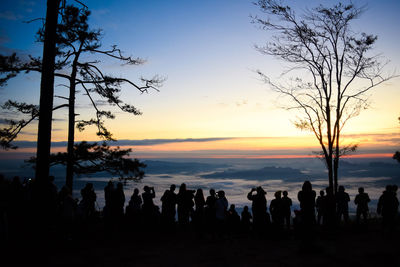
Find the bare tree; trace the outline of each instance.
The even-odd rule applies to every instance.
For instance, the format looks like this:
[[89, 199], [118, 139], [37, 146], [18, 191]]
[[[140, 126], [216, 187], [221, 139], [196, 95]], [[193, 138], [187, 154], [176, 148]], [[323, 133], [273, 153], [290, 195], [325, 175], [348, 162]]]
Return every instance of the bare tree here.
[[[68, 115], [68, 133], [66, 185], [72, 188], [75, 159], [74, 147], [75, 133], [75, 126], [81, 131], [91, 125], [97, 126], [97, 135], [106, 140], [114, 140], [111, 133], [104, 125], [104, 119], [115, 119], [113, 111], [104, 110], [98, 101], [106, 101], [110, 106], [115, 106], [121, 110], [136, 115], [141, 115], [140, 111], [133, 106], [125, 103], [120, 96], [122, 84], [126, 84], [138, 90], [142, 93], [146, 92], [150, 89], [157, 89], [163, 83], [163, 78], [156, 76], [150, 79], [140, 78], [144, 85], [139, 85], [128, 79], [105, 74], [100, 67], [100, 57], [106, 57], [120, 61], [123, 65], [139, 65], [145, 62], [141, 59], [123, 55], [122, 51], [115, 45], [108, 49], [102, 49], [100, 41], [102, 35], [100, 30], [91, 30], [87, 22], [90, 12], [86, 7], [79, 8], [72, 6], [66, 6], [63, 10], [62, 19], [57, 28], [57, 59], [54, 76], [67, 80], [65, 85], [69, 90], [69, 96], [54, 96], [67, 101], [67, 103], [54, 107], [52, 110], [67, 106], [69, 110]], [[8, 121], [9, 125], [0, 132], [1, 143], [5, 148], [12, 147], [11, 143], [17, 136], [23, 127], [36, 118], [39, 114], [37, 106], [12, 101], [8, 101], [3, 108], [16, 110], [28, 115], [29, 119], [22, 119], [18, 121]], [[14, 54], [8, 57], [1, 56], [0, 61], [2, 65], [0, 70], [5, 76], [3, 82], [21, 72], [42, 71], [42, 59], [30, 57], [30, 61], [26, 63], [21, 62]], [[88, 98], [94, 110], [94, 118], [76, 120], [75, 102], [78, 86]], [[44, 33], [42, 29], [38, 33], [38, 41], [43, 41]], [[89, 60], [83, 55], [92, 55], [93, 60]]]
[[345, 4], [339, 3], [330, 7], [321, 6], [311, 9], [307, 9], [303, 15], [297, 16], [292, 8], [274, 0], [260, 0], [255, 3], [268, 18], [263, 18], [256, 16], [251, 18], [261, 29], [275, 33], [271, 41], [263, 46], [256, 46], [257, 50], [266, 55], [272, 56], [289, 64], [291, 68], [283, 73], [282, 77], [291, 73], [295, 73], [295, 78], [288, 79], [284, 82], [272, 81], [270, 77], [260, 71], [257, 72], [271, 88], [289, 99], [291, 104], [286, 108], [299, 110], [301, 114], [295, 124], [298, 128], [311, 131], [315, 136], [322, 150], [319, 154], [327, 165], [329, 184], [337, 193], [339, 160], [341, 156], [356, 149], [356, 145], [344, 145], [341, 133], [347, 122], [368, 107], [368, 91], [393, 77], [393, 75], [383, 76], [383, 69], [385, 62], [377, 55], [371, 55], [370, 51], [377, 40], [377, 36], [364, 33], [354, 32], [351, 28], [351, 23], [363, 13], [364, 9], [351, 4]]

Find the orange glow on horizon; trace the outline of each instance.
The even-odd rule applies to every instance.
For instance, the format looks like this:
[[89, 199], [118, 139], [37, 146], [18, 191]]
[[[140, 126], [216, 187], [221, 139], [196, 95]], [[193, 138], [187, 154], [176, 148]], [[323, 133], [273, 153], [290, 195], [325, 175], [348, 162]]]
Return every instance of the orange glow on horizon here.
[[[293, 159], [312, 158], [316, 158], [316, 155], [239, 155], [241, 154], [235, 155], [211, 155], [205, 156], [189, 155], [185, 154], [181, 157], [194, 159], [197, 158], [201, 158], [224, 159]], [[349, 155], [342, 158], [392, 158], [393, 155], [388, 153], [373, 153], [367, 154]], [[164, 158], [159, 155], [141, 155], [137, 157], [140, 158], [145, 159], [149, 159]], [[165, 157], [166, 159], [169, 157]]]

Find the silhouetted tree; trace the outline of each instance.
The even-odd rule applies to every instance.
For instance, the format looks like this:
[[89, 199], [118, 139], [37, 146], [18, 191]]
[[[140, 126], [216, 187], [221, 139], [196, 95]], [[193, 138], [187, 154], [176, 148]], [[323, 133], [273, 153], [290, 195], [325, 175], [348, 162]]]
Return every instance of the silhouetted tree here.
[[[74, 164], [74, 151], [75, 125], [81, 132], [88, 126], [93, 125], [97, 126], [97, 135], [106, 140], [114, 140], [110, 131], [104, 126], [104, 119], [114, 119], [115, 115], [110, 111], [101, 109], [103, 101], [124, 111], [136, 115], [142, 114], [134, 106], [127, 104], [120, 98], [121, 84], [128, 84], [143, 93], [152, 88], [156, 90], [160, 86], [163, 79], [157, 76], [150, 79], [140, 78], [144, 84], [140, 86], [126, 78], [120, 78], [105, 74], [100, 68], [101, 56], [118, 60], [125, 65], [139, 65], [145, 62], [141, 59], [123, 55], [122, 51], [114, 45], [109, 49], [101, 49], [101, 31], [90, 29], [88, 23], [90, 12], [86, 7], [79, 8], [72, 6], [66, 6], [62, 13], [62, 19], [57, 28], [57, 61], [55, 67], [56, 71], [54, 75], [66, 80], [69, 91], [69, 96], [54, 96], [68, 101], [68, 103], [53, 108], [53, 110], [62, 107], [69, 106], [68, 121], [68, 135], [66, 181], [67, 187], [72, 188]], [[38, 116], [37, 106], [9, 101], [2, 108], [14, 109], [30, 116], [29, 120], [9, 121], [9, 126], [1, 131], [1, 143], [5, 148], [12, 147], [11, 143], [16, 137], [22, 128]], [[2, 57], [2, 72], [7, 74], [6, 78], [10, 78], [21, 72], [42, 71], [42, 60], [31, 56], [29, 62], [22, 62], [15, 54], [8, 57]], [[88, 98], [95, 112], [95, 118], [76, 120], [75, 101], [78, 86]], [[38, 40], [43, 42], [44, 32], [42, 28], [38, 33]], [[96, 56], [93, 60], [88, 60], [88, 55]]]
[[[146, 165], [138, 160], [129, 158], [131, 149], [122, 149], [119, 147], [111, 148], [105, 141], [101, 144], [83, 141], [74, 145], [73, 154], [74, 152], [73, 173], [78, 175], [91, 174], [102, 172], [107, 172], [114, 176], [118, 176], [120, 180], [138, 180], [143, 178], [145, 172], [141, 169], [146, 167]], [[59, 152], [55, 154], [51, 154], [50, 159], [50, 166], [59, 165], [67, 166], [68, 162], [68, 153], [63, 152]], [[29, 163], [36, 163], [36, 158], [34, 157], [27, 161]]]
[[329, 185], [337, 192], [339, 160], [341, 156], [356, 149], [357, 145], [344, 145], [341, 133], [343, 128], [349, 119], [358, 115], [360, 111], [368, 107], [368, 101], [367, 92], [373, 88], [393, 77], [393, 75], [383, 76], [382, 71], [384, 64], [377, 55], [370, 55], [370, 51], [377, 40], [377, 36], [364, 33], [359, 34], [351, 30], [350, 24], [363, 13], [364, 9], [351, 4], [337, 4], [331, 7], [320, 6], [308, 10], [301, 16], [297, 16], [292, 8], [273, 0], [260, 0], [255, 3], [268, 18], [253, 17], [253, 22], [260, 26], [263, 30], [272, 31], [276, 33], [272, 40], [264, 46], [256, 46], [257, 50], [266, 55], [270, 55], [291, 64], [291, 68], [284, 73], [295, 72], [296, 78], [291, 79], [286, 83], [273, 81], [265, 74], [260, 71], [257, 72], [271, 88], [289, 99], [291, 104], [286, 108], [299, 110], [303, 114], [294, 125], [298, 128], [311, 131], [315, 136], [322, 149], [318, 154], [323, 158], [328, 170]]

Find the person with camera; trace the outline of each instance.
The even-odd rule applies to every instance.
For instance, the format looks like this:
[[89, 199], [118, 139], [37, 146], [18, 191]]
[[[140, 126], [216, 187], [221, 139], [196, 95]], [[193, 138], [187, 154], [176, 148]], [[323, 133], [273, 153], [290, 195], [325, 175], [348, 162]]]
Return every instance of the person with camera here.
[[[252, 202], [253, 224], [254, 228], [259, 230], [263, 228], [261, 227], [267, 223], [267, 206], [266, 193], [261, 186], [260, 186], [256, 188], [252, 188], [250, 192], [248, 193], [247, 198]], [[253, 193], [256, 192], [255, 194]]]
[[142, 193], [143, 204], [142, 207], [143, 217], [145, 224], [146, 225], [150, 225], [153, 223], [153, 219], [156, 207], [155, 206], [153, 200], [155, 198], [155, 194], [154, 187], [144, 186], [144, 193]]

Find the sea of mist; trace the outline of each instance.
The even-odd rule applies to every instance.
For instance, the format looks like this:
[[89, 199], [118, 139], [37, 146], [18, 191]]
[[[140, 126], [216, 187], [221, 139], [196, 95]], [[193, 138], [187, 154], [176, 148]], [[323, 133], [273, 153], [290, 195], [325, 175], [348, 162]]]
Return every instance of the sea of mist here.
[[[144, 161], [147, 165], [145, 177], [140, 182], [128, 181], [124, 187], [127, 203], [135, 187], [141, 191], [145, 185], [154, 186], [156, 193], [155, 204], [161, 205], [159, 200], [165, 190], [172, 184], [177, 185], [177, 191], [181, 183], [185, 183], [189, 189], [202, 188], [206, 197], [210, 188], [217, 190], [224, 190], [230, 204], [235, 204], [239, 211], [246, 205], [251, 206], [251, 202], [245, 197], [252, 187], [262, 186], [267, 193], [268, 204], [273, 198], [274, 192], [281, 190], [286, 190], [293, 201], [294, 209], [298, 209], [297, 194], [305, 180], [310, 180], [317, 194], [328, 185], [326, 168], [321, 160], [313, 158], [288, 159], [205, 159], [154, 159]], [[386, 184], [400, 184], [400, 164], [389, 158], [358, 158], [356, 159], [345, 159], [341, 161], [339, 183], [345, 187], [351, 198], [350, 207], [351, 212], [355, 211], [354, 200], [358, 187], [362, 186], [371, 197], [370, 209], [373, 214], [376, 208], [376, 203]], [[75, 177], [74, 184], [74, 198], [80, 198], [80, 189], [88, 182], [93, 182], [97, 195], [97, 205], [100, 210], [104, 205], [104, 188], [107, 182], [111, 179], [118, 183], [118, 179], [105, 173], [100, 173], [95, 175]], [[20, 160], [3, 160], [0, 164], [0, 171], [8, 178], [18, 175], [23, 179], [33, 177], [33, 170]], [[51, 168], [51, 174], [55, 176], [55, 182], [59, 189], [64, 183], [65, 169], [61, 166]]]

